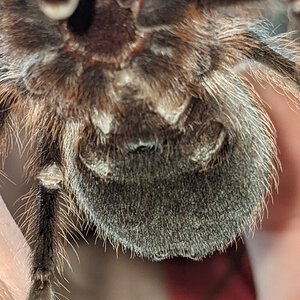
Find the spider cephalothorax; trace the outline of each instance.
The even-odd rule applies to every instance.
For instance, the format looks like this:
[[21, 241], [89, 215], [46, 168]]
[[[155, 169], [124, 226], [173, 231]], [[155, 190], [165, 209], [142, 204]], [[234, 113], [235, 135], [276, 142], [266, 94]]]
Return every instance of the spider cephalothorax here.
[[3, 0], [0, 5], [0, 126], [3, 136], [7, 136], [9, 118], [17, 118], [30, 134], [34, 152], [30, 175], [38, 180], [35, 196], [35, 218], [30, 217], [33, 255], [33, 283], [29, 299], [52, 299], [53, 293], [51, 286], [54, 267], [61, 264], [58, 256], [61, 232], [66, 224], [65, 202], [70, 206], [73, 202], [95, 226], [102, 237], [107, 238], [115, 245], [121, 244], [139, 255], [158, 260], [173, 256], [182, 256], [199, 259], [217, 249], [221, 250], [238, 236], [253, 226], [260, 213], [275, 170], [276, 153], [272, 127], [259, 100], [249, 84], [233, 72], [233, 67], [244, 59], [254, 60], [265, 65], [263, 74], [297, 96], [299, 67], [296, 63], [296, 49], [289, 43], [286, 48], [284, 38], [278, 39], [269, 37], [262, 24], [225, 17], [195, 1], [133, 0], [129, 1], [113, 0]]

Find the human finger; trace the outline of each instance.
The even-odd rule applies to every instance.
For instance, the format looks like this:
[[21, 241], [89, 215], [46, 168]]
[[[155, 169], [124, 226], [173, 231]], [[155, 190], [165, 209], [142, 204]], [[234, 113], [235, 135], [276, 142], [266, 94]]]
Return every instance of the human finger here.
[[26, 299], [27, 290], [29, 289], [29, 284], [30, 280], [28, 259], [29, 257], [29, 247], [24, 237], [8, 210], [0, 195], [0, 299], [7, 300], [21, 300]]

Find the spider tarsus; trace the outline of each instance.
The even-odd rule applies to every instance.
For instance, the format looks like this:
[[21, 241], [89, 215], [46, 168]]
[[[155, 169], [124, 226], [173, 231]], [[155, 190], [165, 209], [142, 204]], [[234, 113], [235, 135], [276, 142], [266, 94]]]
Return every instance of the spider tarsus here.
[[53, 293], [52, 285], [49, 279], [47, 274], [46, 273], [46, 277], [43, 277], [45, 274], [41, 275], [42, 277], [36, 278], [33, 282], [27, 300], [54, 300], [55, 298], [54, 291]]
[[27, 300], [51, 300], [55, 298], [54, 292], [52, 288], [52, 283], [54, 276], [54, 267], [38, 267], [40, 268], [35, 268], [33, 271], [32, 279], [32, 283], [29, 294]]

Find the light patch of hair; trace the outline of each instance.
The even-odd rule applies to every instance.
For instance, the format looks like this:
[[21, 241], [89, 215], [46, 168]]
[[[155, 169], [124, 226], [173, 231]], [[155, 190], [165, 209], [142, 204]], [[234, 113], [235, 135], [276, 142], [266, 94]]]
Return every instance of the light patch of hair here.
[[78, 6], [79, 2], [79, 0], [72, 0], [58, 1], [60, 2], [55, 1], [43, 0], [39, 0], [38, 2], [41, 10], [45, 15], [51, 19], [56, 20], [61, 20], [69, 18], [75, 11]]

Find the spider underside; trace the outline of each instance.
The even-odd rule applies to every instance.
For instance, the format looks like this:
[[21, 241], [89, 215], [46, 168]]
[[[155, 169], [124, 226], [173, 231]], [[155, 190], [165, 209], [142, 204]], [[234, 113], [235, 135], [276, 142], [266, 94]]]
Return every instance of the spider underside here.
[[24, 218], [27, 223], [32, 247], [32, 285], [28, 299], [54, 299], [53, 283], [55, 267], [62, 272], [63, 238], [72, 226], [71, 212], [82, 215], [96, 227], [99, 236], [110, 241], [116, 248], [119, 244], [140, 256], [155, 260], [178, 256], [200, 259], [217, 250], [222, 250], [239, 236], [252, 229], [262, 212], [265, 197], [276, 174], [276, 151], [273, 127], [258, 97], [248, 82], [232, 69], [244, 59], [264, 66], [251, 69], [255, 75], [270, 80], [295, 96], [299, 96], [297, 52], [298, 48], [291, 43], [288, 36], [270, 37], [264, 23], [228, 17], [218, 14], [215, 10], [192, 1], [149, 1], [147, 5], [157, 5], [155, 17], [150, 7], [136, 6], [136, 1], [81, 1], [71, 17], [58, 21], [45, 17], [36, 0], [1, 0], [0, 7], [0, 143], [2, 154], [6, 153], [12, 123], [16, 130], [25, 128], [30, 137], [32, 156], [29, 162], [29, 177], [37, 181], [28, 203], [31, 209]]

